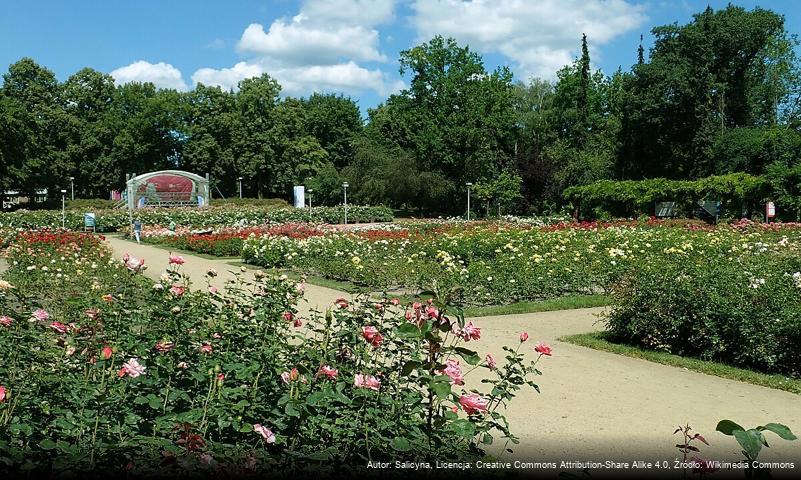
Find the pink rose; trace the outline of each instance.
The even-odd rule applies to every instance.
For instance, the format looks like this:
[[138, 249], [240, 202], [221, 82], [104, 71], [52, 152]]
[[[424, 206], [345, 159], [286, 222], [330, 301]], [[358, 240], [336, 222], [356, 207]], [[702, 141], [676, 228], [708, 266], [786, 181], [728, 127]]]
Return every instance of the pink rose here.
[[320, 367], [318, 371], [317, 376], [323, 375], [330, 379], [336, 379], [338, 375], [338, 370], [334, 368], [329, 365], [325, 365]]
[[488, 401], [477, 394], [469, 394], [467, 395], [462, 395], [459, 399], [460, 404], [468, 415], [471, 415], [487, 411]]
[[171, 287], [169, 291], [174, 295], [176, 296], [180, 296], [184, 294], [185, 292], [185, 287], [177, 285], [175, 285]]
[[528, 333], [526, 332], [522, 332], [520, 335], [520, 342], [523, 343], [527, 341], [529, 337]]
[[106, 345], [102, 348], [101, 353], [102, 357], [106, 360], [110, 359], [112, 357], [113, 353], [113, 352], [112, 348], [107, 345]]
[[183, 257], [179, 255], [170, 254], [169, 257], [169, 264], [181, 265], [185, 263], [185, 261]]
[[392, 298], [390, 301], [391, 304], [395, 306], [399, 305], [400, 302], [398, 298]]
[[335, 302], [336, 305], [340, 308], [347, 308], [349, 305], [348, 301], [346, 299], [342, 298], [338, 298]]
[[35, 319], [43, 322], [48, 320], [50, 317], [49, 313], [45, 310], [41, 308], [37, 309], [32, 313], [32, 317]]
[[218, 289], [214, 286], [209, 286], [208, 288], [208, 292], [211, 294], [216, 294], [218, 293]]
[[464, 328], [460, 329], [454, 325], [454, 332], [465, 341], [476, 340], [480, 339], [481, 332], [480, 328], [475, 326], [472, 321], [468, 321]]
[[254, 431], [262, 436], [265, 443], [271, 444], [275, 443], [276, 438], [274, 434], [270, 429], [263, 426], [263, 425], [256, 423], [258, 424], [253, 424]]
[[293, 325], [295, 328], [299, 328], [301, 327], [303, 323], [301, 319], [301, 318], [298, 317], [294, 320]]
[[125, 363], [118, 374], [119, 378], [125, 376], [126, 374], [133, 378], [136, 378], [141, 375], [144, 375], [146, 368], [145, 366], [140, 364], [137, 359], [131, 358]]
[[294, 315], [293, 313], [289, 311], [285, 311], [282, 315], [284, 320], [288, 322], [289, 322], [293, 321], [294, 317]]
[[490, 370], [495, 370], [496, 368], [496, 362], [494, 358], [491, 354], [487, 354], [485, 358], [485, 361], [487, 365]]
[[68, 328], [67, 326], [59, 322], [55, 321], [48, 326], [52, 329], [58, 333], [62, 334], [67, 332]]
[[380, 380], [375, 377], [370, 375], [356, 374], [354, 378], [354, 386], [358, 388], [365, 388], [377, 391], [379, 390], [381, 384]]
[[0, 316], [0, 325], [4, 326], [5, 327], [10, 327], [13, 321], [12, 317], [7, 316], [3, 315], [5, 316]]
[[132, 272], [137, 272], [141, 270], [145, 263], [144, 259], [138, 259], [126, 253], [123, 257], [123, 261], [127, 269]]
[[7, 395], [7, 391], [5, 386], [1, 385], [0, 386], [0, 403], [1, 403], [5, 402]]
[[540, 354], [541, 355], [551, 356], [552, 354], [552, 349], [548, 344], [542, 343], [538, 343], [534, 348], [535, 352]]
[[372, 326], [364, 326], [362, 329], [362, 336], [370, 343], [375, 347], [379, 347], [383, 340], [383, 336], [379, 333], [376, 327]]
[[282, 381], [287, 384], [293, 381], [296, 381], [299, 377], [299, 372], [297, 368], [293, 367], [290, 371], [286, 371], [281, 374]]
[[444, 369], [437, 371], [438, 374], [448, 376], [451, 380], [452, 384], [460, 385], [464, 385], [464, 378], [460, 366], [459, 362], [453, 359], [446, 360], [446, 365]]
[[210, 344], [206, 343], [203, 343], [199, 349], [202, 353], [209, 354], [213, 353], [213, 348]]

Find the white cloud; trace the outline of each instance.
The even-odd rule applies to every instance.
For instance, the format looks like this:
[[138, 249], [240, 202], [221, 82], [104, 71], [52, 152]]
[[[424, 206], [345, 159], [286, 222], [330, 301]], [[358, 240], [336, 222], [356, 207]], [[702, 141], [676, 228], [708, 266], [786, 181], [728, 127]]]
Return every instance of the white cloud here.
[[196, 84], [202, 83], [207, 86], [220, 86], [225, 90], [236, 89], [238, 82], [246, 78], [260, 76], [264, 71], [260, 65], [254, 64], [249, 64], [246, 62], [240, 62], [230, 68], [217, 69], [207, 68], [202, 68], [196, 71], [192, 76], [192, 81]]
[[366, 66], [358, 62], [386, 62], [387, 58], [380, 50], [380, 34], [376, 27], [393, 19], [395, 0], [307, 0], [302, 5], [298, 14], [290, 19], [278, 18], [266, 30], [262, 24], [254, 23], [245, 28], [236, 49], [248, 58], [229, 68], [216, 69], [201, 68], [191, 76], [194, 82], [234, 89], [240, 80], [267, 73], [280, 82], [285, 94], [302, 95], [317, 91], [345, 92], [350, 93], [369, 90], [385, 95], [404, 87], [400, 80], [393, 80], [379, 68]]
[[170, 64], [162, 62], [154, 64], [141, 60], [126, 66], [113, 70], [110, 74], [118, 85], [133, 82], [150, 82], [159, 88], [168, 88], [183, 91], [189, 89], [182, 77], [181, 71]]
[[252, 24], [246, 28], [237, 47], [241, 51], [266, 56], [288, 63], [301, 64], [335, 64], [343, 58], [370, 61], [383, 61], [387, 58], [378, 51], [378, 31], [361, 26], [335, 25], [314, 25], [304, 21], [301, 15], [297, 15], [289, 24], [279, 19], [271, 25], [267, 33], [261, 24]]
[[244, 79], [259, 76], [266, 72], [281, 84], [283, 94], [292, 95], [302, 95], [312, 92], [354, 92], [373, 90], [384, 96], [406, 87], [401, 80], [392, 81], [379, 69], [367, 69], [351, 61], [343, 64], [327, 65], [309, 65], [278, 67], [269, 68], [259, 63], [240, 62], [230, 68], [216, 69], [206, 68], [198, 70], [192, 77], [193, 82], [211, 86], [219, 86], [225, 90], [232, 89], [236, 90], [239, 82]]
[[578, 50], [581, 34], [586, 32], [593, 55], [598, 56], [597, 47], [643, 24], [646, 20], [643, 7], [622, 0], [416, 0], [412, 7], [414, 12], [413, 21], [418, 33], [418, 40], [425, 41], [438, 34], [456, 39], [483, 53], [494, 52], [501, 53], [517, 64], [516, 72], [524, 78], [533, 75], [550, 79], [558, 69], [572, 61]]

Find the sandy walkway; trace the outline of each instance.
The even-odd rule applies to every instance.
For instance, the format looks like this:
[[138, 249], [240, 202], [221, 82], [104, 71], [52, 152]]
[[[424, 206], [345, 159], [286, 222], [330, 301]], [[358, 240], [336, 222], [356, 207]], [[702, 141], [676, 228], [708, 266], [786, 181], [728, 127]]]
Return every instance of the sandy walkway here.
[[[678, 437], [671, 436], [677, 425], [689, 423], [713, 445], [703, 448], [701, 454], [705, 458], [739, 460], [739, 448], [734, 440], [714, 431], [717, 421], [727, 418], [749, 427], [771, 422], [784, 423], [801, 436], [801, 397], [793, 394], [554, 341], [559, 336], [601, 329], [595, 323], [602, 308], [586, 309], [477, 318], [474, 322], [482, 328], [482, 340], [469, 344], [483, 356], [491, 352], [498, 360], [503, 358], [502, 344], [516, 345], [520, 331], [527, 331], [531, 337], [525, 347], [533, 360], [531, 347], [540, 340], [553, 345], [554, 355], [541, 361], [539, 366], [544, 375], [536, 379], [543, 393], [538, 394], [526, 386], [506, 412], [514, 433], [520, 437], [521, 443], [512, 447], [515, 453], [506, 457], [545, 460], [549, 458], [604, 461], [616, 457], [628, 461], [673, 458]], [[163, 249], [110, 237], [109, 242], [119, 257], [126, 252], [145, 259], [150, 267], [146, 273], [156, 278], [167, 267], [167, 252]], [[185, 270], [201, 286], [205, 286], [203, 276], [207, 268], [214, 267], [221, 273], [213, 282], [219, 288], [238, 266], [237, 262], [221, 259], [207, 259], [182, 253], [186, 261]], [[768, 433], [771, 448], [763, 449], [760, 461], [780, 461], [801, 460], [801, 441], [786, 442]], [[305, 310], [317, 306], [322, 309], [339, 297], [349, 297], [347, 293], [307, 284]], [[480, 379], [474, 377], [470, 380], [477, 386]]]

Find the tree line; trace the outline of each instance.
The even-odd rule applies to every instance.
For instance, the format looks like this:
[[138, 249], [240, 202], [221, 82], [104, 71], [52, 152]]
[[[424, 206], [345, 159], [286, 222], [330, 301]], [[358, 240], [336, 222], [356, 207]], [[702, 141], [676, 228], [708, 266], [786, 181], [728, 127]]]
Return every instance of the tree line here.
[[111, 76], [86, 67], [60, 83], [51, 71], [26, 57], [10, 66], [0, 89], [0, 191], [7, 189], [65, 188], [75, 176], [76, 196], [102, 197], [123, 185], [126, 173], [175, 168], [211, 175], [213, 188], [226, 196], [237, 196], [237, 177], [242, 177], [245, 196], [290, 198], [292, 185], [303, 184], [314, 191], [314, 204], [335, 204], [341, 201], [342, 181], [349, 181], [349, 200], [429, 213], [464, 213], [467, 182], [486, 212], [541, 213], [560, 209], [565, 188], [599, 181], [656, 178], [689, 179], [738, 172], [760, 175], [772, 169], [795, 167], [801, 157], [801, 79], [795, 37], [786, 30], [783, 15], [759, 7], [749, 10], [731, 5], [721, 10], [705, 9], [688, 23], [653, 27], [653, 48], [632, 45], [632, 67], [609, 74], [593, 69], [586, 35], [581, 40], [581, 55], [556, 73], [555, 81], [535, 78], [517, 82], [506, 66], [488, 72], [479, 54], [451, 39], [437, 37], [400, 53], [400, 70], [409, 86], [361, 116], [357, 103], [347, 96], [315, 93], [306, 98], [280, 97], [281, 86], [267, 74], [241, 81], [236, 91], [200, 85], [188, 92], [159, 89], [148, 83], [132, 83], [116, 86]]

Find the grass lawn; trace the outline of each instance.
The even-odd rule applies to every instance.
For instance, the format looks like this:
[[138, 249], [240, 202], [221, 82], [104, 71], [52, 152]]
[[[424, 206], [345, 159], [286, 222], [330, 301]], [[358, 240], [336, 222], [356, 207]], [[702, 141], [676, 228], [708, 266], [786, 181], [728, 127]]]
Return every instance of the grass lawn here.
[[614, 343], [607, 340], [604, 332], [595, 332], [591, 333], [572, 335], [559, 338], [558, 340], [568, 343], [663, 364], [695, 371], [724, 378], [753, 384], [786, 391], [797, 394], [801, 394], [801, 380], [775, 374], [766, 374], [736, 367], [712, 361], [708, 361], [661, 352], [642, 349], [634, 346]]

